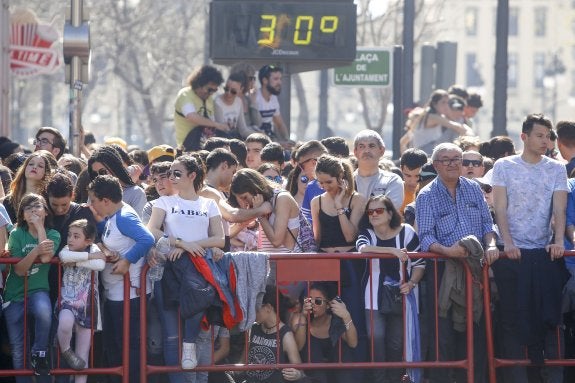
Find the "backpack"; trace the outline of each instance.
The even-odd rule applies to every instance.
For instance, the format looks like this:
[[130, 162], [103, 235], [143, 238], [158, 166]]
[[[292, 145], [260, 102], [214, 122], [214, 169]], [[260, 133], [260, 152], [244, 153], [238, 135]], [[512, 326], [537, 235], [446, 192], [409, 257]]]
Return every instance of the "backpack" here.
[[[318, 251], [318, 247], [313, 234], [313, 230], [307, 219], [306, 219], [301, 210], [300, 209], [298, 216], [300, 225], [297, 239], [289, 229], [288, 232], [294, 239], [296, 243], [293, 252], [296, 253], [314, 253]], [[278, 194], [282, 191], [278, 191], [275, 195], [273, 205], [275, 206]]]
[[299, 213], [299, 217], [300, 227], [297, 238], [295, 238], [292, 232], [288, 230], [288, 231], [294, 239], [296, 243], [293, 252], [298, 253], [313, 253], [317, 252], [318, 248], [317, 244], [314, 237], [313, 231], [311, 226], [303, 214], [300, 209]]

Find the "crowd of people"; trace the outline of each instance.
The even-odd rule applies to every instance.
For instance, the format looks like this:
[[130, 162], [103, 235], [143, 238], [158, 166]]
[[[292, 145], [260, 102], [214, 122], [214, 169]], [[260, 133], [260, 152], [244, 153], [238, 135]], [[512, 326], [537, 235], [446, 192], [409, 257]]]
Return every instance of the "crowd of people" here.
[[[510, 359], [530, 358], [532, 366], [500, 368], [499, 379], [506, 382], [563, 382], [567, 369], [545, 366], [544, 360], [560, 358], [574, 344], [563, 324], [574, 319], [571, 303], [575, 272], [575, 258], [562, 256], [575, 242], [575, 183], [571, 177], [575, 163], [575, 121], [552, 122], [542, 114], [527, 115], [522, 126], [523, 150], [518, 155], [509, 137], [495, 137], [483, 143], [474, 135], [473, 118], [482, 101], [459, 87], [434, 91], [427, 105], [410, 112], [398, 162], [385, 159], [385, 143], [377, 132], [363, 129], [354, 136], [351, 148], [341, 136], [293, 143], [282, 120], [276, 95], [281, 91], [281, 68], [269, 64], [257, 70], [245, 63], [232, 67], [223, 94], [215, 95], [224, 80], [219, 69], [205, 65], [193, 73], [175, 101], [176, 147], [164, 144], [145, 150], [129, 147], [120, 138], [100, 145], [85, 139], [80, 159], [66, 153], [66, 141], [59, 130], [45, 126], [36, 132], [33, 152], [24, 153], [7, 138], [0, 138], [2, 197], [0, 208], [0, 244], [5, 256], [21, 259], [4, 267], [3, 306], [5, 329], [0, 334], [1, 340], [9, 343], [13, 369], [32, 368], [37, 381], [51, 381], [50, 370], [56, 366], [77, 370], [76, 375], [55, 377], [60, 382], [86, 382], [85, 367], [122, 365], [124, 299], [129, 299], [129, 382], [140, 382], [140, 325], [147, 323], [149, 363], [173, 367], [168, 374], [154, 376], [161, 382], [279, 382], [284, 381], [357, 382], [463, 382], [471, 372], [475, 382], [487, 382], [486, 336], [495, 338], [497, 356]], [[465, 261], [473, 272], [473, 310], [474, 370], [440, 368], [416, 369], [333, 370], [292, 368], [223, 373], [195, 371], [199, 365], [245, 363], [253, 364], [459, 360], [466, 356]], [[276, 264], [267, 254], [292, 252], [356, 254], [341, 260], [339, 281], [284, 282], [276, 277]], [[486, 309], [495, 316], [494, 334], [485, 334]], [[483, 266], [490, 267], [492, 286], [480, 286]], [[492, 305], [483, 307], [483, 293], [491, 287]], [[141, 278], [143, 271], [160, 268], [154, 277]], [[147, 301], [146, 322], [141, 319], [141, 300]], [[421, 258], [416, 252], [434, 252], [439, 258]], [[32, 382], [31, 376], [16, 376], [16, 382]], [[380, 258], [366, 258], [362, 254], [386, 254]], [[129, 275], [129, 291], [124, 291], [125, 274]]]

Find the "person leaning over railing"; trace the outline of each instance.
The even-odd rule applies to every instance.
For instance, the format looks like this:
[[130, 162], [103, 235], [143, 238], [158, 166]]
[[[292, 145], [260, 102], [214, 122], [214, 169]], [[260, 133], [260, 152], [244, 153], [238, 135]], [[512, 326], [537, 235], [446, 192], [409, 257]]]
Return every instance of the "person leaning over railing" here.
[[[369, 198], [365, 212], [369, 220], [369, 226], [361, 231], [356, 243], [357, 249], [362, 253], [375, 253], [394, 254], [398, 259], [382, 258], [372, 258], [362, 281], [366, 311], [366, 318], [368, 333], [374, 345], [374, 362], [402, 361], [404, 347], [403, 343], [404, 333], [407, 341], [405, 353], [408, 361], [421, 361], [417, 299], [417, 285], [423, 276], [426, 262], [421, 258], [410, 260], [406, 252], [419, 252], [419, 239], [413, 227], [408, 224], [402, 224], [400, 214], [388, 197], [381, 195]], [[387, 381], [400, 382], [402, 373], [400, 369], [378, 370], [374, 375], [374, 382]], [[413, 382], [419, 382], [419, 371], [409, 371]], [[407, 262], [407, 270], [404, 270], [403, 262]], [[402, 296], [405, 295], [405, 312]], [[370, 325], [373, 317], [373, 327]]]
[[[48, 272], [50, 267], [49, 263], [60, 243], [60, 236], [58, 232], [51, 229], [51, 216], [45, 200], [42, 196], [35, 194], [28, 194], [20, 201], [17, 212], [17, 227], [12, 231], [8, 243], [9, 250], [12, 257], [21, 259], [18, 263], [10, 265], [4, 292], [4, 313], [10, 341], [14, 369], [25, 369], [24, 360], [29, 358], [24, 355], [25, 336], [30, 334], [24, 328], [31, 329], [24, 320], [26, 314], [34, 319], [34, 341], [31, 348], [30, 364], [36, 375], [40, 375], [36, 382], [50, 382], [49, 372], [50, 368], [48, 356], [49, 339], [52, 320], [52, 308], [49, 296]], [[15, 382], [22, 383], [32, 382], [32, 378], [27, 376], [17, 376]]]

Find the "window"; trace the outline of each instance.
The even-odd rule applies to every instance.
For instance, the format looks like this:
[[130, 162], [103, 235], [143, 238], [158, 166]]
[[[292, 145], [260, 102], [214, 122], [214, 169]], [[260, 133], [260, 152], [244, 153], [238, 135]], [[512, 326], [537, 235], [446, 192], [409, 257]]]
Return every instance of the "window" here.
[[479, 87], [484, 85], [483, 80], [479, 71], [479, 65], [477, 62], [477, 55], [474, 53], [467, 53], [465, 58], [466, 60], [466, 87]]
[[508, 56], [508, 88], [512, 88], [513, 89], [517, 88], [518, 80], [518, 54], [516, 53], [509, 53]]
[[519, 9], [516, 7], [510, 7], [509, 10], [509, 36], [518, 36], [519, 32]]
[[534, 56], [534, 66], [533, 70], [534, 80], [534, 88], [543, 88], [543, 83], [545, 72], [545, 54], [540, 52], [536, 52]]
[[465, 31], [467, 36], [477, 36], [478, 18], [478, 7], [467, 7], [465, 10], [464, 22], [465, 24]]
[[547, 22], [546, 24], [547, 16], [547, 7], [535, 7], [534, 10], [534, 35], [537, 37], [543, 37], [546, 35], [547, 27]]

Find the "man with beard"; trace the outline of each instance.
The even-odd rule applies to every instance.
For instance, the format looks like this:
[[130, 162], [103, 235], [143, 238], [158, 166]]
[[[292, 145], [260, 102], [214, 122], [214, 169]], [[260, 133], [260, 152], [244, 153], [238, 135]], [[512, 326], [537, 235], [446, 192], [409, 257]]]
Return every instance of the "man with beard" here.
[[376, 131], [366, 129], [359, 132], [354, 139], [354, 154], [357, 159], [357, 169], [354, 173], [356, 186], [356, 190], [366, 198], [377, 195], [384, 195], [390, 198], [397, 210], [402, 206], [404, 195], [404, 183], [400, 177], [394, 173], [380, 169], [379, 166], [379, 160], [383, 157], [385, 150], [385, 145], [380, 135]]
[[277, 97], [281, 92], [282, 70], [279, 66], [271, 65], [264, 65], [258, 72], [259, 80], [261, 84], [261, 88], [256, 91], [256, 106], [260, 113], [262, 122], [260, 129], [268, 135], [272, 140], [277, 141], [283, 145], [289, 141], [289, 133], [287, 128], [280, 113], [280, 105]]

